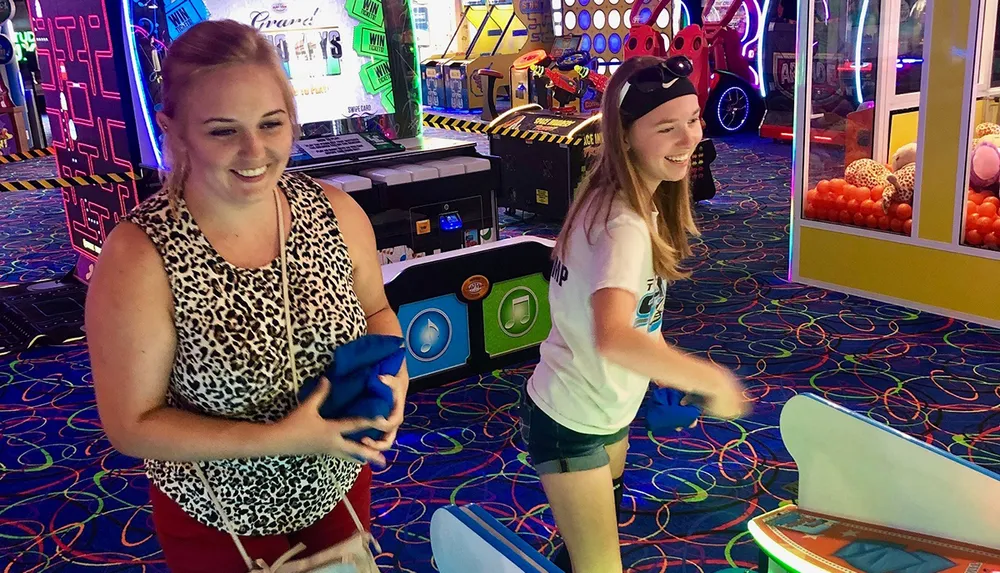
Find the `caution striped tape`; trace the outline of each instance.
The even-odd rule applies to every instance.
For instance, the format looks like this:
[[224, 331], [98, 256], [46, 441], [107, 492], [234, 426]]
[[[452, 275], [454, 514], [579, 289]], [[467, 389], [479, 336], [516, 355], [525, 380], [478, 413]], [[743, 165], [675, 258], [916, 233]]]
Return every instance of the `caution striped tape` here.
[[594, 145], [599, 143], [599, 134], [587, 134], [575, 137], [571, 137], [533, 130], [523, 130], [511, 127], [505, 127], [501, 124], [493, 126], [481, 121], [456, 118], [430, 113], [424, 113], [424, 126], [460, 132], [490, 135], [496, 135], [546, 143], [552, 143], [578, 146], [585, 145]]
[[112, 183], [123, 183], [139, 179], [142, 175], [132, 172], [110, 173], [109, 174], [51, 178], [46, 179], [0, 182], [0, 192], [30, 191], [48, 189], [54, 189], [94, 185], [106, 185]]
[[13, 154], [0, 156], [0, 164], [6, 164], [54, 155], [55, 151], [55, 147], [50, 147], [46, 148], [29, 150], [20, 154]]
[[423, 120], [423, 124], [428, 127], [468, 133], [486, 134], [487, 123], [476, 120], [470, 120], [441, 115], [430, 113], [424, 113]]

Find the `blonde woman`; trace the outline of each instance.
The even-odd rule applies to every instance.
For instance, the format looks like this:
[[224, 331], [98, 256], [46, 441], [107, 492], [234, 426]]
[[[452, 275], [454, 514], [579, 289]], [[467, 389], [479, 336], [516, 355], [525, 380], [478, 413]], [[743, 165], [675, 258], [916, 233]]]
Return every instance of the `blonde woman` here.
[[[246, 562], [228, 532], [233, 529], [252, 560], [272, 563], [300, 542], [307, 546], [302, 558], [354, 535], [357, 525], [342, 502], [345, 493], [365, 529], [369, 528], [371, 468], [357, 460], [382, 464], [402, 419], [408, 377], [404, 369], [385, 381], [393, 387], [396, 404], [388, 420], [325, 420], [317, 409], [334, 387], [324, 378], [313, 395], [298, 403], [299, 381], [318, 378], [328, 368], [335, 348], [368, 333], [401, 335], [400, 325], [385, 296], [372, 227], [366, 215], [348, 195], [304, 176], [285, 174], [297, 127], [293, 91], [273, 45], [253, 28], [231, 21], [206, 21], [189, 29], [171, 45], [163, 66], [163, 109], [158, 115], [171, 165], [162, 190], [138, 206], [108, 237], [94, 273], [87, 300], [86, 321], [99, 413], [110, 442], [123, 454], [145, 459], [156, 533], [171, 571], [246, 572]], [[354, 442], [343, 436], [370, 426], [386, 432], [384, 440]], [[213, 501], [198, 468], [218, 499]]]

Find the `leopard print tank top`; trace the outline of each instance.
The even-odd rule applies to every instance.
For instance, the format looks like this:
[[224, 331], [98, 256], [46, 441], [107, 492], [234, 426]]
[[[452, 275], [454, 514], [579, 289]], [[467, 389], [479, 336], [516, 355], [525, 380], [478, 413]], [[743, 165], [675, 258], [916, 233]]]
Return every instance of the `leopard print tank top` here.
[[[170, 406], [209, 416], [260, 423], [273, 423], [287, 416], [297, 405], [289, 362], [283, 305], [280, 256], [267, 267], [253, 269], [238, 268], [221, 258], [202, 233], [181, 198], [176, 216], [171, 217], [167, 195], [161, 191], [143, 202], [125, 218], [147, 233], [162, 258], [173, 295], [177, 345], [166, 402]], [[286, 254], [296, 365], [300, 381], [319, 376], [329, 365], [335, 348], [363, 335], [367, 328], [365, 315], [353, 288], [352, 263], [331, 204], [318, 183], [303, 175], [284, 175], [279, 184], [291, 207], [292, 221]], [[331, 511], [340, 500], [335, 481], [347, 492], [360, 474], [360, 466], [329, 456], [283, 456], [202, 462], [201, 467], [239, 535], [288, 534], [311, 525]], [[145, 459], [146, 472], [151, 482], [199, 522], [223, 531], [225, 527], [191, 464]]]

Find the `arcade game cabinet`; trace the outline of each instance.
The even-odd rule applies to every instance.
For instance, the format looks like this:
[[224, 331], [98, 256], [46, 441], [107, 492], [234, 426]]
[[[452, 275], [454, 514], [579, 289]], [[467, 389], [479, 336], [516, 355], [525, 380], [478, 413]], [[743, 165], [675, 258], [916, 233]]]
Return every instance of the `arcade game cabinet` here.
[[[502, 158], [502, 189], [498, 196], [498, 205], [507, 209], [527, 211], [546, 219], [561, 220], [568, 211], [574, 190], [585, 172], [589, 155], [600, 145], [599, 117], [591, 114], [599, 111], [601, 94], [605, 84], [591, 68], [592, 58], [588, 51], [580, 50], [580, 35], [555, 38], [551, 52], [536, 50], [521, 57], [511, 66], [512, 108], [490, 122], [490, 128], [505, 128], [501, 132], [491, 134], [490, 153]], [[586, 112], [580, 111], [584, 101], [592, 102]], [[585, 100], [584, 95], [588, 93], [596, 94]], [[592, 73], [588, 82], [584, 79]]]
[[[553, 93], [558, 86], [553, 85], [553, 78], [574, 82], [580, 78], [580, 74], [574, 70], [579, 65], [593, 70], [596, 64], [588, 51], [581, 49], [582, 36], [576, 35], [556, 37], [550, 51], [538, 50], [529, 53], [516, 60], [510, 69], [511, 101], [512, 108], [536, 102], [544, 108], [552, 108]], [[582, 113], [594, 112], [600, 108], [600, 97], [591, 89], [577, 93], [568, 93], [571, 97], [568, 101], [579, 100], [578, 111]]]
[[[871, 156], [873, 117], [869, 103], [874, 101], [876, 74], [873, 50], [877, 49], [878, 25], [868, 21], [869, 11], [861, 3], [844, 0], [833, 0], [829, 2], [818, 2], [813, 12], [817, 43], [811, 68], [813, 86], [811, 139], [815, 143], [847, 147], [855, 157]], [[760, 129], [760, 136], [778, 141], [791, 141], [793, 137], [793, 124], [796, 72], [796, 2], [783, 1], [772, 3], [765, 17], [758, 70], [761, 80], [761, 93], [765, 100], [766, 110]], [[850, 38], [850, 55], [845, 55], [838, 38]], [[851, 61], [861, 54], [860, 69]]]
[[425, 59], [420, 65], [425, 104], [430, 108], [470, 111], [484, 108], [494, 99], [487, 95], [481, 71], [504, 72], [501, 77], [494, 79], [496, 93], [509, 97], [510, 87], [506, 73], [513, 62], [525, 53], [548, 46], [552, 39], [551, 9], [546, 3], [505, 0], [461, 0], [466, 9], [444, 53]]
[[588, 116], [557, 114], [544, 110], [538, 104], [528, 104], [501, 114], [489, 126], [503, 128], [502, 132], [490, 135], [490, 153], [502, 158], [502, 189], [497, 198], [498, 206], [513, 210], [523, 210], [547, 220], [561, 221], [568, 212], [576, 188], [585, 173], [590, 157], [601, 143], [599, 115]]
[[271, 40], [295, 89], [297, 110], [303, 136], [293, 151], [289, 171], [302, 171], [350, 192], [372, 220], [384, 263], [480, 244], [481, 237], [495, 239], [497, 233], [494, 200], [500, 166], [477, 154], [473, 144], [422, 138], [419, 96], [409, 7], [405, 0], [298, 0], [284, 5], [266, 1], [206, 0], [170, 1], [160, 5], [127, 1], [119, 5], [121, 13], [109, 12], [125, 48], [121, 71], [128, 79], [129, 106], [128, 131], [137, 152], [132, 161], [152, 170], [163, 163], [160, 128], [153, 119], [159, 102], [159, 66], [173, 39], [200, 20], [229, 18], [257, 27]]

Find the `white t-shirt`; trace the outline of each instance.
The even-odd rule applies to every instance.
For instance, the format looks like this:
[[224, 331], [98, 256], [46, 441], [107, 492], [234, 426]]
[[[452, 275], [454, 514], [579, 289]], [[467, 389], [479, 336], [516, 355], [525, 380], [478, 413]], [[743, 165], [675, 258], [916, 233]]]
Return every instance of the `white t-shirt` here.
[[552, 330], [540, 348], [541, 360], [527, 384], [527, 392], [539, 409], [567, 428], [585, 434], [610, 435], [630, 424], [636, 415], [650, 383], [649, 378], [607, 360], [596, 351], [591, 295], [603, 288], [620, 288], [634, 293], [637, 300], [633, 326], [652, 337], [660, 337], [666, 283], [654, 274], [650, 228], [643, 219], [626, 205], [615, 202], [605, 229], [603, 209], [599, 211], [588, 242], [586, 230], [590, 215], [585, 210], [574, 224], [564, 258], [554, 263], [549, 289]]

